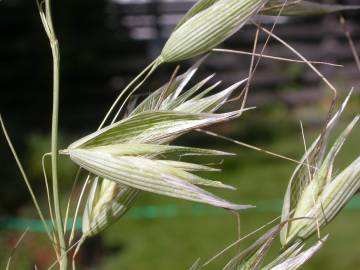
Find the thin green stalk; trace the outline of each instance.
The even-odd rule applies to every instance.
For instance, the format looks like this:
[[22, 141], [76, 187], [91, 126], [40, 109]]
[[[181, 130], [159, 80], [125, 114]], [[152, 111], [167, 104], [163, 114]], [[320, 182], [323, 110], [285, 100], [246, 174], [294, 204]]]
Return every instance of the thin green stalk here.
[[17, 241], [11, 252], [7, 262], [6, 268], [4, 269], [9, 270], [10, 268], [10, 266], [12, 258], [16, 250], [25, 236], [29, 230], [29, 227], [27, 227], [26, 230], [25, 230]]
[[254, 25], [273, 38], [282, 44], [291, 51], [295, 54], [302, 60], [307, 63], [308, 66], [318, 75], [331, 90], [333, 93], [333, 99], [336, 99], [337, 95], [337, 91], [336, 89], [317, 68], [312, 65], [306, 58], [295, 49], [282, 39], [270, 31], [265, 28], [261, 26], [257, 23], [253, 21], [251, 21]]
[[80, 207], [81, 202], [85, 193], [86, 186], [87, 186], [90, 180], [90, 175], [89, 173], [84, 183], [79, 197], [78, 200], [74, 215], [73, 220], [72, 226], [69, 238], [69, 246], [71, 245], [75, 235], [75, 228], [78, 214]]
[[262, 230], [273, 223], [279, 219], [280, 219], [280, 215], [269, 222], [260, 227], [244, 236], [238, 239], [234, 242], [229, 245], [221, 251], [205, 262], [202, 266], [204, 267], [206, 266], [217, 258], [224, 253], [233, 247], [237, 245], [242, 241], [253, 235], [258, 232]]
[[45, 219], [42, 211], [39, 204], [26, 173], [22, 165], [9, 136], [2, 118], [1, 113], [0, 116], [0, 125], [3, 132], [6, 140], [14, 157], [14, 158], [23, 178], [27, 187], [33, 202], [43, 224], [46, 232], [48, 235], [51, 241], [53, 245], [54, 241], [50, 228], [49, 230], [49, 228]]
[[54, 229], [56, 227], [55, 224], [53, 212], [52, 210], [51, 195], [48, 182], [48, 179], [45, 166], [45, 159], [48, 155], [51, 159], [51, 153], [47, 153], [43, 155], [42, 160], [42, 166], [44, 178], [45, 185], [47, 196], [49, 211], [50, 216], [52, 225]]
[[[105, 124], [110, 115], [113, 111], [125, 93], [129, 90], [131, 86], [141, 78], [146, 72], [150, 70], [149, 74], [147, 75], [141, 83], [142, 84], [149, 76], [153, 71], [154, 65], [157, 67], [159, 64], [160, 63], [161, 63], [159, 59], [157, 58], [151, 63], [140, 73], [129, 83], [116, 99], [113, 103], [110, 108], [106, 114], [99, 127], [97, 128], [100, 129], [105, 125]], [[138, 85], [135, 89], [136, 89], [140, 86]], [[115, 118], [113, 119], [116, 119], [116, 115]]]
[[67, 270], [67, 256], [62, 256], [66, 249], [64, 236], [63, 229], [63, 224], [61, 214], [59, 198], [58, 181], [58, 125], [59, 103], [59, 74], [60, 60], [58, 46], [58, 41], [55, 39], [51, 44], [53, 56], [53, 108], [52, 117], [51, 140], [51, 159], [52, 175], [53, 193], [54, 205], [56, 224], [60, 247], [60, 253], [61, 257], [60, 270]]
[[[151, 68], [142, 81], [139, 82], [136, 86], [127, 96], [117, 112], [111, 123], [112, 124], [115, 122], [119, 115], [126, 103], [129, 99], [142, 85], [156, 69], [160, 64], [159, 64], [156, 59], [152, 64], [151, 62]], [[125, 90], [122, 92], [125, 93]]]
[[67, 230], [67, 226], [68, 222], [70, 208], [71, 202], [71, 200], [75, 191], [77, 185], [81, 172], [81, 168], [82, 167], [78, 168], [74, 181], [72, 187], [69, 197], [65, 214], [64, 225], [64, 234], [66, 235]]
[[60, 266], [60, 270], [66, 270], [68, 262], [66, 253], [66, 247], [64, 235], [63, 224], [60, 207], [58, 183], [58, 129], [59, 107], [59, 93], [60, 71], [60, 63], [59, 44], [53, 26], [51, 10], [51, 0], [45, 0], [45, 17], [46, 23], [43, 21], [50, 43], [53, 60], [53, 106], [52, 117], [51, 140], [51, 157], [52, 179], [53, 196], [54, 204], [54, 208], [59, 245], [60, 253], [59, 262]]

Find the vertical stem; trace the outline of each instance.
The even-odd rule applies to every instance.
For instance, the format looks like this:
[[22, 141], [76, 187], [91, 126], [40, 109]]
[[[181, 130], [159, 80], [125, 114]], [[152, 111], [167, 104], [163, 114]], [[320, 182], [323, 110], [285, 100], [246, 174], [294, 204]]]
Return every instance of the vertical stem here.
[[53, 197], [54, 203], [54, 208], [56, 223], [56, 228], [58, 236], [60, 253], [59, 262], [60, 266], [60, 270], [67, 270], [67, 263], [66, 246], [64, 236], [63, 223], [62, 219], [59, 199], [58, 180], [58, 128], [59, 106], [59, 91], [60, 63], [59, 44], [56, 36], [54, 31], [51, 13], [51, 0], [46, 0], [45, 3], [46, 20], [49, 32], [48, 33], [52, 52], [53, 62], [53, 106], [52, 117], [51, 140], [51, 156], [52, 178]]
[[59, 56], [58, 43], [56, 39], [52, 45], [53, 57], [54, 61], [53, 62], [53, 107], [52, 118], [51, 141], [51, 155], [52, 177], [53, 194], [54, 204], [55, 217], [56, 221], [56, 227], [58, 235], [60, 248], [60, 270], [67, 270], [67, 259], [65, 242], [63, 230], [63, 223], [61, 214], [59, 198], [58, 181], [58, 125], [59, 103], [59, 69], [60, 65]]

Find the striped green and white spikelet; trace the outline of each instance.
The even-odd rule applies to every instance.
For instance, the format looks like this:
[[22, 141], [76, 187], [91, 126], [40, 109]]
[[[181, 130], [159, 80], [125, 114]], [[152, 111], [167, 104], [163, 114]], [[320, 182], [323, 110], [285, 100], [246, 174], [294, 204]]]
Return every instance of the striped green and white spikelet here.
[[167, 41], [162, 51], [159, 59], [163, 62], [176, 62], [191, 58], [208, 52], [216, 46], [235, 33], [255, 15], [256, 15], [268, 0], [200, 0], [195, 5], [184, 17], [177, 26], [175, 30]]
[[[243, 249], [226, 264], [223, 270], [251, 270], [255, 269], [272, 270], [294, 270], [299, 268], [320, 250], [329, 236], [320, 237], [317, 242], [310, 247], [306, 247], [308, 238], [332, 221], [335, 217], [360, 188], [360, 156], [338, 174], [334, 176], [334, 162], [343, 145], [360, 118], [358, 114], [335, 141], [331, 148], [327, 152], [327, 141], [338, 120], [345, 109], [351, 94], [351, 91], [340, 108], [329, 121], [322, 135], [317, 138], [306, 152], [290, 180], [284, 201], [281, 223], [275, 226], [262, 235], [248, 247]], [[279, 234], [282, 247], [278, 256], [269, 263], [263, 267], [265, 258]]]
[[[252, 206], [234, 204], [218, 197], [196, 186], [199, 185], [235, 189], [218, 181], [212, 181], [198, 176], [193, 172], [200, 171], [213, 171], [213, 168], [203, 165], [179, 161], [181, 157], [189, 155], [230, 155], [226, 152], [188, 147], [172, 146], [168, 144], [178, 137], [194, 129], [229, 120], [239, 117], [243, 111], [236, 111], [219, 114], [213, 112], [222, 106], [234, 90], [246, 80], [237, 83], [226, 89], [211, 95], [207, 94], [219, 84], [203, 87], [213, 76], [207, 78], [185, 91], [185, 87], [197, 70], [201, 61], [184, 73], [150, 95], [122, 120], [89, 135], [71, 144], [63, 153], [67, 153], [74, 162], [95, 176], [91, 188], [83, 216], [83, 236], [90, 236], [96, 234], [121, 217], [130, 208], [140, 190], [159, 194], [208, 204], [218, 207], [235, 210], [248, 208]], [[175, 159], [167, 159], [169, 155], [177, 157]]]
[[[314, 142], [301, 161], [316, 167], [316, 169], [306, 165], [299, 165], [294, 172], [288, 186], [283, 205], [282, 218], [283, 222], [290, 220], [283, 228], [281, 232], [281, 243], [285, 246], [297, 239], [306, 239], [315, 233], [318, 227], [324, 226], [332, 220], [360, 188], [360, 157], [355, 160], [347, 167], [342, 171], [334, 176], [334, 162], [336, 157], [351, 131], [359, 120], [358, 114], [340, 135], [326, 154], [326, 142], [321, 144], [320, 154], [315, 152], [319, 152], [317, 148], [320, 144], [320, 137]], [[343, 104], [341, 108], [334, 116], [329, 123], [323, 137], [326, 141], [347, 103], [349, 96]]]
[[116, 182], [104, 179], [99, 179], [99, 177], [95, 177], [93, 181], [86, 205], [84, 209], [82, 228], [83, 236], [88, 237], [96, 234], [102, 231], [109, 226], [125, 213], [132, 206], [137, 190], [131, 188], [127, 186], [116, 183]]
[[352, 10], [359, 9], [359, 6], [320, 4], [315, 2], [306, 1], [290, 0], [286, 1], [282, 0], [199, 0], [184, 16], [175, 29], [167, 41], [157, 61], [157, 64], [182, 61], [208, 52], [217, 46], [240, 29], [256, 15], [260, 13], [266, 15], [302, 16], [315, 15], [319, 15], [346, 10]]

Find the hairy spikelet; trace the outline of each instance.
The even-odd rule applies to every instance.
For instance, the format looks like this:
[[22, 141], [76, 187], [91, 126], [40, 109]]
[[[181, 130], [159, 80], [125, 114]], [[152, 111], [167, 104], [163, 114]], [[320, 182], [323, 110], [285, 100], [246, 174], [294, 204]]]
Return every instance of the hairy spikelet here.
[[201, 61], [183, 74], [153, 93], [136, 107], [122, 120], [89, 135], [71, 144], [63, 153], [67, 153], [73, 161], [97, 177], [93, 182], [84, 213], [83, 224], [83, 235], [90, 236], [98, 233], [123, 215], [129, 209], [141, 190], [193, 201], [201, 202], [228, 209], [243, 209], [251, 206], [232, 204], [196, 186], [197, 185], [234, 189], [218, 181], [207, 180], [198, 176], [193, 172], [200, 171], [214, 171], [213, 167], [167, 159], [168, 155], [180, 157], [188, 155], [229, 155], [229, 153], [213, 150], [167, 145], [182, 134], [194, 129], [216, 123], [230, 120], [241, 115], [242, 111], [219, 114], [211, 113], [221, 107], [235, 89], [245, 81], [241, 81], [218, 93], [206, 96], [217, 84], [203, 88], [212, 76], [196, 84], [185, 92], [184, 88], [194, 74]]
[[[332, 220], [353, 196], [360, 187], [360, 158], [358, 158], [336, 176], [333, 172], [334, 162], [336, 157], [351, 131], [359, 120], [359, 116], [356, 116], [353, 120], [340, 135], [326, 155], [326, 143], [322, 144], [321, 155], [316, 161], [312, 160], [313, 154], [319, 142], [319, 137], [314, 143], [302, 159], [302, 162], [309, 162], [309, 164], [316, 164], [316, 168], [313, 173], [307, 165], [299, 165], [290, 181], [284, 202], [282, 218], [283, 222], [291, 220], [288, 225], [284, 226], [281, 233], [281, 241], [283, 245], [287, 245], [299, 238], [306, 239], [316, 232], [317, 227], [325, 225]], [[325, 133], [325, 137], [328, 137], [336, 122], [346, 105], [348, 97], [343, 104], [342, 108], [338, 111], [330, 122]]]

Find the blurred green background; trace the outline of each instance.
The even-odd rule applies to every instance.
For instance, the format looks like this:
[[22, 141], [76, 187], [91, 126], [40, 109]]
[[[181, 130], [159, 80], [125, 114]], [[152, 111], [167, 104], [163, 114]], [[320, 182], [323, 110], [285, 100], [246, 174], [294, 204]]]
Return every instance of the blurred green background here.
[[[54, 16], [62, 50], [61, 146], [65, 147], [74, 140], [94, 130], [119, 90], [156, 55], [179, 17], [190, 5], [192, 1], [174, 1], [170, 6], [158, 1], [145, 1], [141, 4], [127, 4], [113, 0], [66, 1], [54, 1]], [[237, 236], [236, 217], [231, 213], [203, 205], [142, 193], [134, 207], [124, 218], [113, 225], [100, 236], [86, 241], [77, 259], [78, 269], [137, 269], [188, 269], [198, 257], [206, 261], [234, 241]], [[50, 52], [34, 3], [24, 0], [0, 2], [1, 35], [0, 88], [2, 92], [0, 108], [13, 140], [43, 207], [47, 209], [46, 195], [42, 178], [41, 155], [49, 150], [49, 133], [51, 92]], [[262, 60], [253, 81], [248, 103], [258, 109], [245, 113], [240, 119], [211, 128], [215, 132], [298, 160], [304, 151], [299, 121], [303, 121], [308, 145], [321, 130], [331, 100], [329, 91], [309, 69], [302, 65]], [[257, 205], [257, 208], [241, 212], [241, 234], [245, 235], [280, 215], [283, 194], [289, 178], [296, 164], [195, 132], [178, 139], [174, 144], [199, 146], [233, 152], [238, 155], [222, 160], [197, 160], [221, 164], [223, 171], [206, 175], [211, 179], [217, 179], [237, 187], [236, 191], [212, 191], [234, 202]], [[55, 258], [38, 225], [37, 217], [23, 182], [4, 139], [0, 136], [0, 267], [4, 267], [14, 245], [26, 226], [32, 226], [13, 258], [13, 269], [33, 269], [34, 263], [41, 269], [46, 269]], [[353, 85], [359, 85], [359, 75], [336, 14], [324, 18], [282, 19], [277, 27], [277, 33], [311, 59], [329, 61], [344, 64], [344, 68], [319, 67], [323, 73], [333, 81], [340, 90], [339, 102]], [[322, 234], [330, 233], [330, 238], [322, 250], [302, 269], [359, 269], [360, 217], [359, 195], [351, 203]], [[214, 54], [206, 61], [196, 77], [196, 82], [216, 71], [216, 79], [224, 80], [222, 88], [247, 76], [249, 61], [247, 57], [222, 54]], [[339, 171], [359, 155], [360, 128], [356, 127], [337, 159], [335, 172]], [[67, 158], [61, 158], [61, 200], [65, 207], [77, 168]], [[254, 27], [246, 26], [242, 31], [227, 41], [223, 47], [251, 50], [254, 34]], [[170, 65], [160, 69], [142, 89], [145, 94], [168, 81], [174, 67]], [[360, 109], [360, 93], [356, 90], [345, 114], [341, 119], [337, 134]], [[360, 44], [359, 13], [345, 13], [356, 44]], [[220, 269], [237, 250], [233, 248], [204, 269]], [[274, 42], [270, 42], [266, 53], [279, 56], [293, 57], [288, 51]], [[240, 249], [255, 241], [255, 236], [241, 242]], [[273, 22], [273, 18], [261, 17], [261, 21], [269, 27]], [[239, 108], [239, 101], [223, 108], [229, 110]], [[180, 68], [183, 72], [191, 63], [184, 63]], [[276, 255], [277, 243], [268, 257]], [[75, 196], [79, 195], [81, 186], [75, 188]], [[260, 46], [267, 37], [260, 35]], [[349, 0], [341, 3], [357, 3]]]

